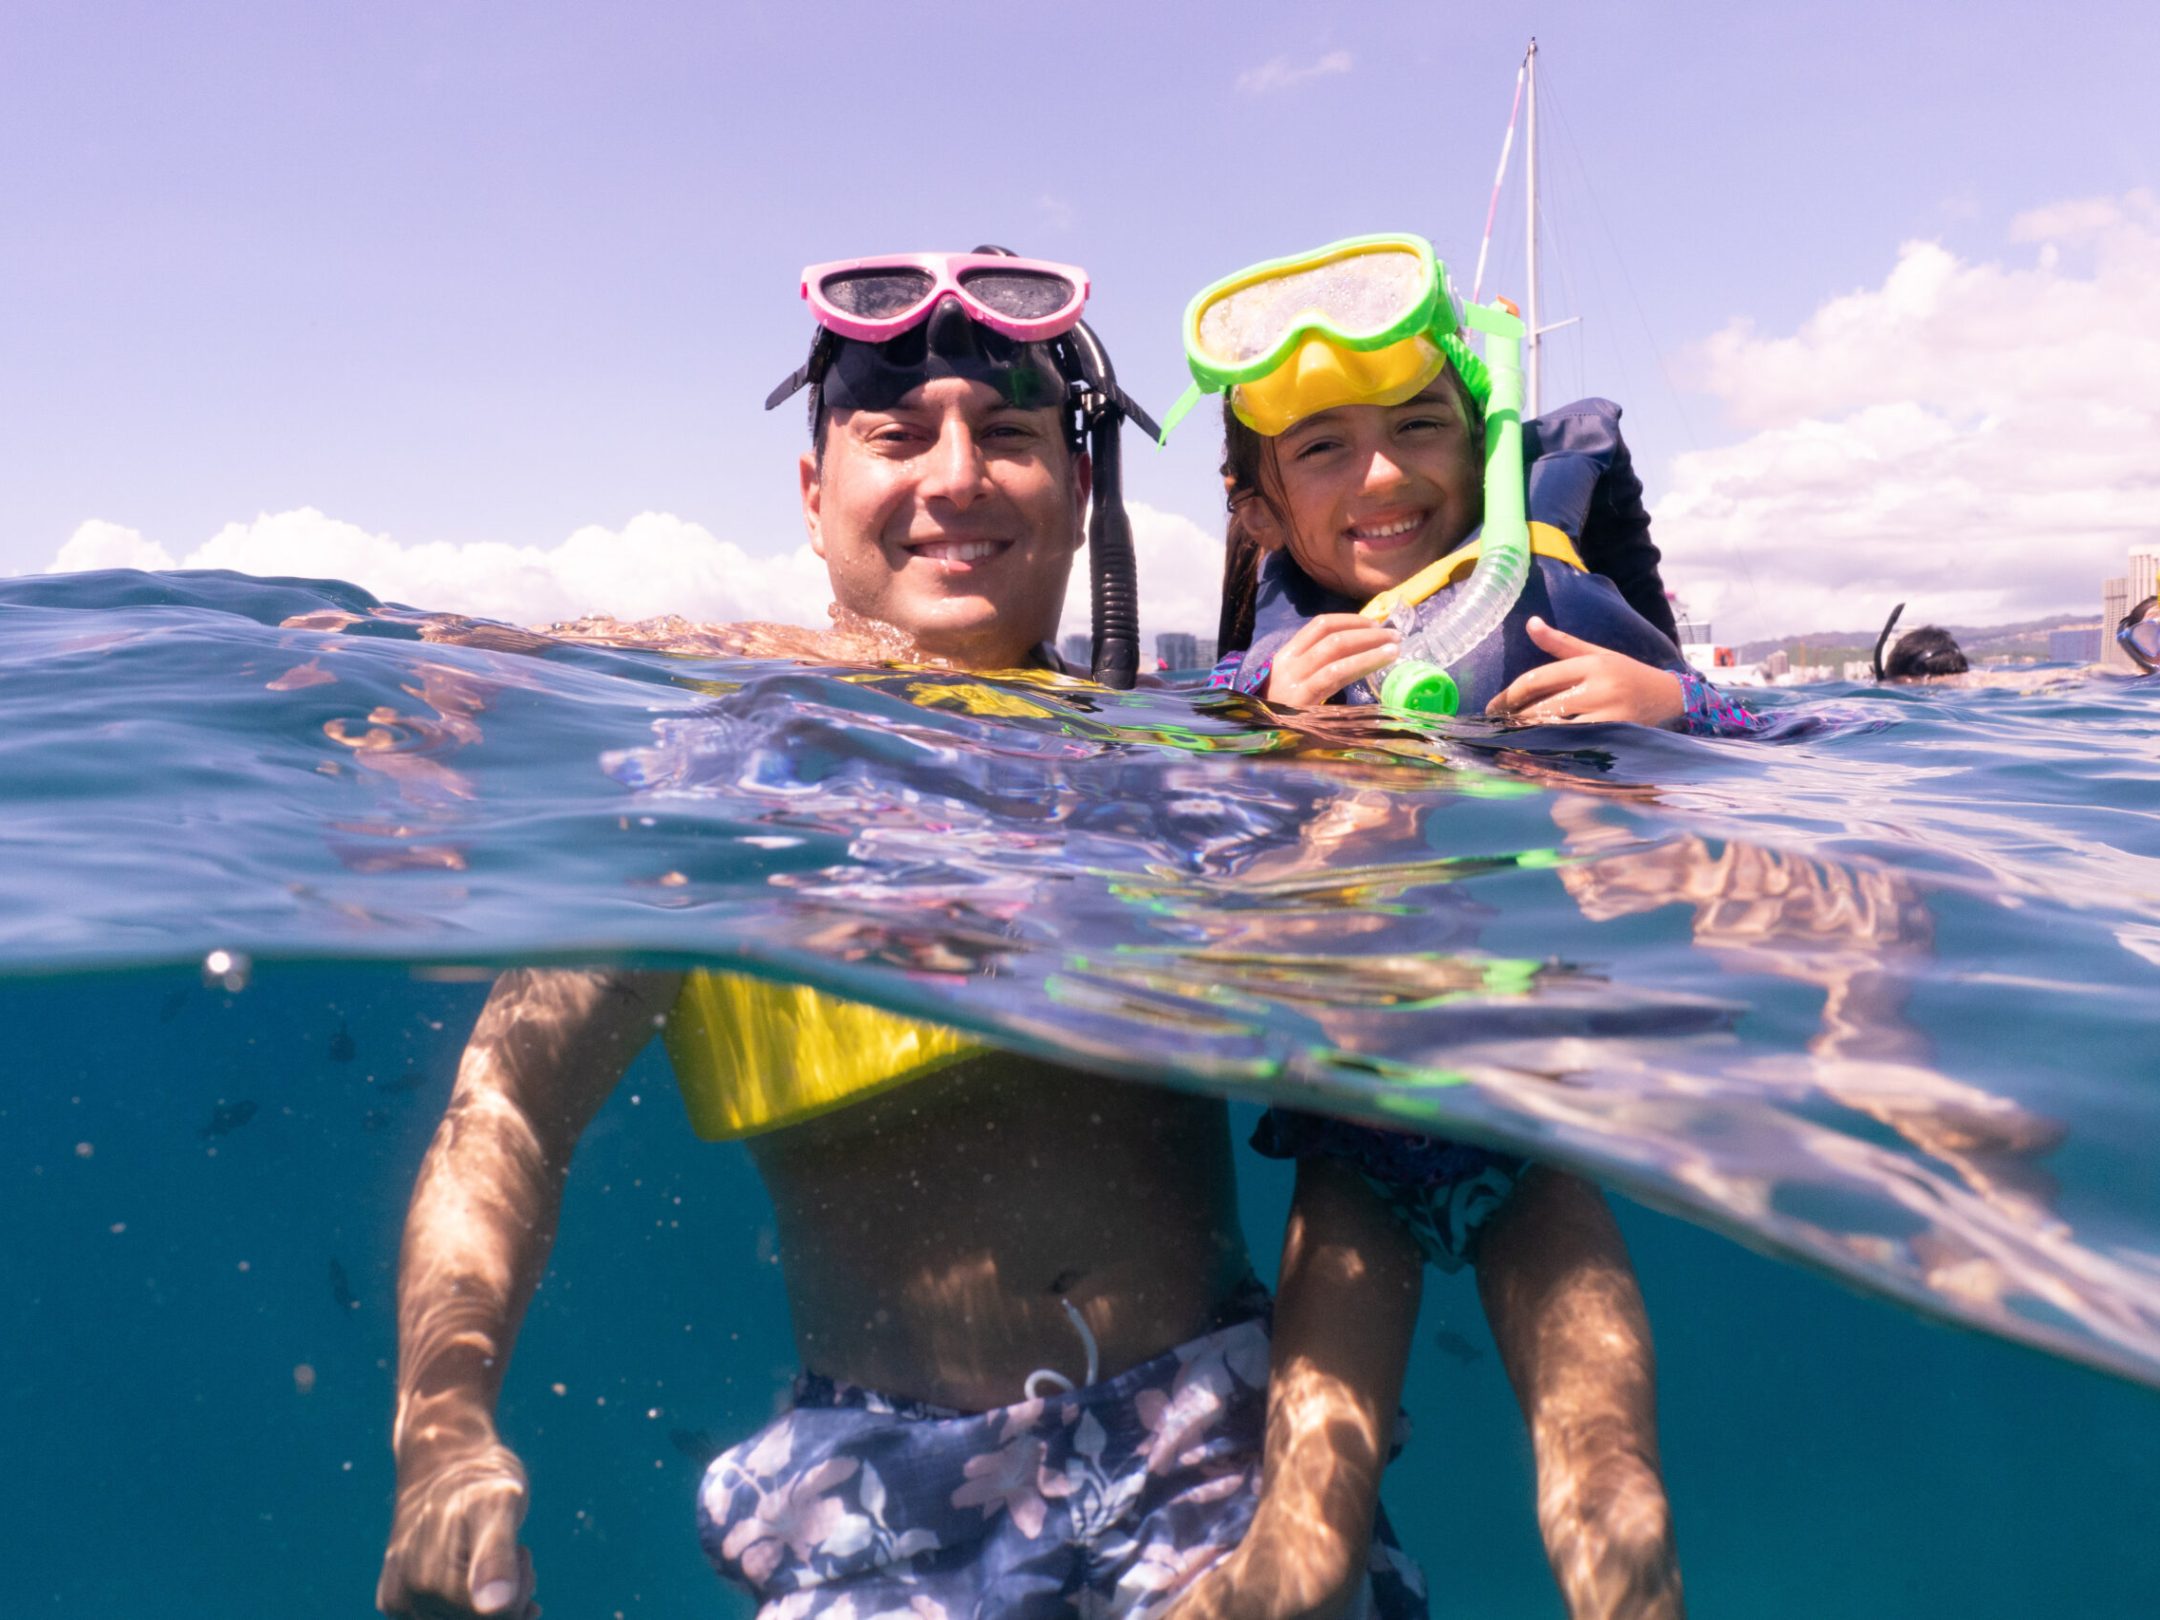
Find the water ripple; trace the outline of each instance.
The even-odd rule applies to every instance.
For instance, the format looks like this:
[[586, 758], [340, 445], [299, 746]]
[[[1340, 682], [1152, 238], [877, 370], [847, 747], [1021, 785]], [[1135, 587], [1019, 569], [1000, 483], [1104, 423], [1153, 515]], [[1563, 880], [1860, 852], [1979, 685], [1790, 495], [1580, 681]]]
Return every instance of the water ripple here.
[[881, 668], [828, 669], [585, 646], [382, 606], [349, 586], [216, 575], [109, 574], [0, 582], [0, 970], [15, 977], [197, 959], [215, 947], [272, 959], [444, 964], [614, 959], [728, 963], [938, 1018], [1047, 1057], [1501, 1142], [1586, 1168], [1651, 1202], [1927, 1311], [2160, 1384], [2160, 1078], [2149, 1012], [2160, 952], [2160, 690], [2098, 679], [2029, 692], [1825, 688], [1778, 698], [1775, 741], [1708, 741], [1614, 727], [1529, 731], [1336, 715], [1297, 732], [1243, 698]]

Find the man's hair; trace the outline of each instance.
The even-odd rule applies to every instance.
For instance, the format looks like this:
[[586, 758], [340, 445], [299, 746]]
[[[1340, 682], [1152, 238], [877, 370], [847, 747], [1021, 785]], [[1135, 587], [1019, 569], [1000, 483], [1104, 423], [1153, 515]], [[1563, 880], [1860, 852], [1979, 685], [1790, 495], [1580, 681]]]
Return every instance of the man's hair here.
[[1929, 625], [1916, 628], [1901, 638], [1883, 665], [1885, 677], [1891, 679], [1961, 674], [1969, 669], [1968, 661], [1950, 632], [1940, 627]]
[[[1218, 648], [1225, 653], [1250, 646], [1263, 549], [1252, 526], [1251, 502], [1262, 502], [1280, 529], [1289, 527], [1276, 460], [1269, 448], [1271, 441], [1238, 419], [1227, 391], [1222, 406], [1224, 445], [1221, 467], [1228, 508], [1221, 613], [1218, 628]], [[1485, 418], [1453, 364], [1440, 372], [1469, 431], [1474, 464], [1483, 471]]]

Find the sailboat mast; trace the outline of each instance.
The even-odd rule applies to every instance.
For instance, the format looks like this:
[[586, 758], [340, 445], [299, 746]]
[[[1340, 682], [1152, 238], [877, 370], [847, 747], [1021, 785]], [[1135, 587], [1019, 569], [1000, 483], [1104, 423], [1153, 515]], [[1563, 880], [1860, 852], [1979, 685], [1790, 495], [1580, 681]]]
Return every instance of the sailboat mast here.
[[1526, 277], [1525, 416], [1535, 418], [1540, 412], [1540, 367], [1539, 286], [1537, 244], [1538, 204], [1536, 56], [1539, 48], [1534, 36], [1529, 45], [1526, 61], [1527, 87], [1526, 151]]

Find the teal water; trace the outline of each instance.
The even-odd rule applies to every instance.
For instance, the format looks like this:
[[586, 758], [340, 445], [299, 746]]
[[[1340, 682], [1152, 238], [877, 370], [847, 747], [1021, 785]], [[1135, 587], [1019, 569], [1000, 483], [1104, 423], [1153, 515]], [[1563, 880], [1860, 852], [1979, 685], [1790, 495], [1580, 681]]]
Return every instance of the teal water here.
[[[2160, 965], [2160, 695], [2139, 684], [2080, 680], [2038, 693], [1817, 689], [1782, 704], [1770, 743], [1342, 720], [1323, 737], [1288, 733], [1241, 700], [1180, 691], [1123, 695], [895, 671], [832, 672], [531, 642], [379, 607], [347, 586], [108, 574], [0, 585], [0, 1175], [3, 1613], [364, 1614], [387, 1515], [390, 1280], [403, 1201], [491, 967], [530, 961], [709, 960], [806, 980], [1110, 1071], [1311, 1103], [1533, 1149], [1616, 1184], [1659, 1336], [1666, 1455], [1694, 1612], [1756, 1616], [2153, 1613], [2160, 1359], [2160, 1080], [2148, 1007]], [[503, 1416], [537, 1483], [530, 1532], [551, 1614], [735, 1612], [690, 1537], [694, 1439], [762, 1422], [793, 1371], [766, 1210], [744, 1157], [690, 1139], [665, 1065], [648, 1054], [581, 1148], [561, 1244], [522, 1341]], [[1408, 1400], [1419, 1427], [1387, 1495], [1445, 1614], [1557, 1614], [1532, 1523], [1526, 1444], [1466, 1279], [1432, 1287]], [[1255, 1253], [1272, 1253], [1287, 1188], [1247, 1155], [1244, 1194]]]

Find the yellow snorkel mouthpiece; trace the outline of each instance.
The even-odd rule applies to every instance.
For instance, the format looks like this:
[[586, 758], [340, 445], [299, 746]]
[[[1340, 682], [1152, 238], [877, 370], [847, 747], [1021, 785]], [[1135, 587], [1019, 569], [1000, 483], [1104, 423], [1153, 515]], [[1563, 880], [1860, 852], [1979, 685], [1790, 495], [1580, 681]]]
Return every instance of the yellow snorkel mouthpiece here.
[[1265, 376], [1233, 386], [1230, 397], [1233, 411], [1241, 422], [1263, 436], [1276, 437], [1298, 422], [1323, 411], [1350, 405], [1394, 406], [1411, 399], [1436, 379], [1447, 364], [1446, 352], [1429, 336], [1416, 333], [1380, 348], [1359, 351], [1343, 347], [1316, 333], [1309, 333], [1278, 367]]

